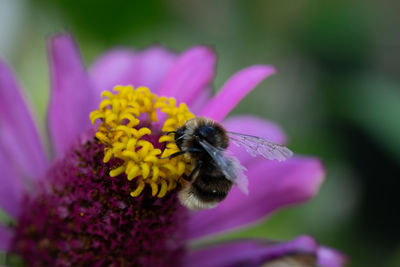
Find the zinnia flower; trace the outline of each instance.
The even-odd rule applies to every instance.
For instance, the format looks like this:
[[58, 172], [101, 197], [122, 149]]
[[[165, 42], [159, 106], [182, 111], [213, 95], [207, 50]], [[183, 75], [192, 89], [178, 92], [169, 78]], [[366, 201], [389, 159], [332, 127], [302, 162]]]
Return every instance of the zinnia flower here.
[[[248, 170], [249, 192], [248, 197], [234, 187], [226, 199], [214, 209], [190, 212], [181, 206], [176, 196], [182, 182], [181, 175], [191, 169], [190, 163], [182, 156], [172, 159], [160, 159], [175, 152], [176, 146], [164, 132], [175, 128], [194, 116], [201, 115], [221, 122], [228, 130], [255, 135], [283, 144], [287, 138], [276, 124], [251, 116], [238, 116], [224, 119], [238, 102], [262, 80], [275, 72], [274, 67], [259, 65], [244, 69], [228, 80], [217, 95], [211, 96], [210, 83], [213, 79], [215, 59], [213, 51], [206, 47], [194, 47], [178, 55], [156, 46], [137, 53], [121, 49], [112, 51], [99, 58], [87, 73], [72, 38], [65, 34], [50, 39], [49, 51], [51, 79], [51, 96], [48, 111], [48, 126], [53, 158], [48, 159], [32, 116], [21, 94], [20, 87], [8, 67], [0, 61], [0, 167], [2, 171], [0, 183], [0, 207], [14, 219], [9, 223], [0, 224], [0, 250], [19, 256], [26, 264], [34, 266], [247, 266], [273, 266], [279, 262], [289, 264], [298, 257], [312, 267], [316, 262], [325, 267], [343, 266], [345, 257], [338, 252], [318, 245], [312, 237], [302, 236], [287, 242], [274, 242], [266, 240], [236, 240], [192, 251], [188, 245], [194, 240], [243, 227], [260, 220], [280, 208], [308, 200], [316, 193], [324, 178], [324, 171], [318, 159], [310, 157], [295, 157], [282, 163], [252, 157], [242, 149], [233, 146], [229, 148]], [[97, 123], [94, 128], [90, 125], [89, 114], [93, 123]]]

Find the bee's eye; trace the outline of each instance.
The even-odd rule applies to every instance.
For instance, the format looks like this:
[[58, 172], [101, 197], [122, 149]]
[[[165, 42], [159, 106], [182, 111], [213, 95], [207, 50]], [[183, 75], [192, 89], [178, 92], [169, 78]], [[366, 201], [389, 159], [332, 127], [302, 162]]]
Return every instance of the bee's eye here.
[[177, 129], [176, 135], [178, 136], [182, 136], [183, 135], [185, 130], [183, 129], [179, 129], [178, 131]]
[[203, 137], [204, 138], [208, 137], [214, 133], [214, 128], [210, 126], [203, 126], [199, 128], [198, 132], [199, 136]]

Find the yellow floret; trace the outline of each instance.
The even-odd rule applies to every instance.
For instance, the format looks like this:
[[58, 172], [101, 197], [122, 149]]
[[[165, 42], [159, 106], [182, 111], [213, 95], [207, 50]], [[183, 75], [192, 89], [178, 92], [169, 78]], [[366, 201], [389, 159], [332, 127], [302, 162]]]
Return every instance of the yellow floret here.
[[153, 134], [151, 124], [159, 121], [158, 114], [163, 116], [164, 124], [160, 126], [162, 132], [174, 131], [194, 116], [183, 102], [177, 107], [175, 98], [159, 97], [145, 87], [139, 87], [135, 89], [131, 86], [116, 86], [113, 93], [105, 90], [101, 95], [103, 99], [99, 105], [99, 109], [94, 111], [90, 115], [90, 119], [93, 124], [98, 120], [102, 121], [97, 130], [96, 136], [105, 146], [103, 162], [107, 162], [112, 158], [117, 158], [123, 160], [123, 164], [110, 171], [111, 178], [125, 173], [128, 180], [135, 180], [137, 186], [135, 190], [130, 193], [132, 197], [140, 196], [147, 183], [150, 188], [153, 196], [163, 197], [169, 191], [174, 189], [180, 183], [184, 183], [181, 177], [192, 169], [192, 163], [182, 156], [171, 159], [162, 158], [179, 151], [172, 135], [163, 135], [158, 139], [159, 143], [167, 143], [163, 152], [145, 138], [154, 134], [160, 136], [159, 132]]

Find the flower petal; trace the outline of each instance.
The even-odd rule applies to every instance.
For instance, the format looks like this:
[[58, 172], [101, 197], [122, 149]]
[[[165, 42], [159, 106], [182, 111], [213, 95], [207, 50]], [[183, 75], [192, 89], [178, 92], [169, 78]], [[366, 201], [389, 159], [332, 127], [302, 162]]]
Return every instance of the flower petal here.
[[223, 120], [232, 109], [253, 89], [264, 79], [271, 75], [275, 73], [275, 68], [271, 66], [263, 65], [255, 65], [242, 70], [237, 73], [233, 76], [224, 84], [222, 88], [219, 92], [203, 109], [200, 114], [202, 116], [208, 117], [213, 119], [219, 121]]
[[[284, 144], [286, 141], [286, 135], [278, 125], [271, 121], [266, 120], [255, 116], [249, 116], [244, 115], [238, 116], [231, 117], [223, 121], [223, 124], [228, 131], [245, 134], [261, 137], [273, 142], [280, 144]], [[254, 157], [249, 154], [243, 147], [239, 147], [232, 143], [228, 149], [228, 150], [233, 152], [234, 155], [238, 158], [240, 163], [245, 166], [250, 162], [252, 162], [265, 159], [262, 157]]]
[[137, 70], [137, 81], [132, 85], [144, 86], [148, 87], [151, 91], [156, 93], [160, 90], [161, 84], [176, 61], [177, 57], [173, 52], [168, 51], [161, 47], [156, 46], [146, 50], [139, 54]]
[[90, 125], [89, 114], [95, 107], [96, 101], [94, 87], [86, 72], [74, 41], [69, 35], [62, 35], [54, 37], [50, 40], [49, 49], [49, 54], [51, 77], [51, 97], [48, 112], [49, 131], [51, 136], [56, 154], [60, 155], [67, 151], [80, 134], [84, 132]]
[[319, 160], [312, 158], [301, 158], [295, 157], [284, 162], [268, 161], [265, 160], [257, 162], [250, 166], [247, 175], [249, 178], [249, 195], [246, 196], [235, 187], [231, 191], [226, 199], [219, 204], [216, 208], [209, 210], [203, 210], [196, 213], [191, 217], [188, 225], [190, 234], [189, 239], [203, 237], [211, 234], [229, 230], [254, 222], [263, 218], [273, 211], [287, 205], [306, 201], [316, 194], [323, 179], [324, 175], [324, 170]]
[[250, 240], [244, 241], [228, 242], [222, 245], [210, 247], [202, 250], [192, 252], [187, 255], [184, 261], [184, 266], [205, 266], [209, 267], [240, 266], [260, 266], [273, 260], [274, 261], [289, 255], [291, 256], [298, 255], [309, 256], [311, 261], [315, 261], [315, 255], [317, 248], [316, 242], [311, 238], [307, 236], [302, 236], [285, 243], [269, 242], [258, 240]]
[[10, 158], [5, 155], [4, 151], [0, 151], [0, 167], [1, 171], [0, 180], [0, 208], [10, 215], [14, 217], [18, 217], [21, 209], [21, 201], [23, 197], [25, 191], [25, 187], [22, 183], [20, 178], [15, 169], [10, 166], [14, 165], [10, 162]]
[[4, 168], [14, 168], [22, 178], [29, 179], [40, 178], [44, 172], [47, 165], [47, 161], [43, 147], [36, 127], [22, 96], [18, 85], [13, 75], [6, 65], [0, 61], [0, 149], [9, 160], [9, 165], [4, 165]]
[[198, 46], [190, 49], [181, 54], [170, 70], [162, 83], [161, 88], [158, 94], [163, 96], [174, 97], [176, 98], [178, 102], [184, 102], [189, 105], [198, 97], [203, 89], [210, 83], [213, 78], [215, 61], [215, 56], [212, 50], [207, 47]]
[[99, 99], [101, 92], [106, 90], [110, 90], [117, 85], [124, 85], [133, 84], [135, 73], [136, 67], [135, 69], [137, 55], [136, 53], [127, 49], [120, 49], [107, 52], [95, 61], [90, 69], [90, 75], [96, 88]]
[[326, 267], [341, 267], [346, 266], [347, 261], [348, 263], [348, 258], [342, 253], [338, 251], [327, 247], [321, 246], [318, 248], [317, 255], [317, 261], [319, 266]]
[[159, 90], [161, 82], [176, 59], [176, 55], [173, 53], [159, 46], [153, 46], [141, 52], [136, 53], [127, 49], [120, 49], [111, 51], [102, 56], [96, 61], [91, 69], [91, 75], [98, 91], [98, 95], [100, 96], [101, 91], [110, 90], [117, 85], [132, 85], [136, 87], [141, 86], [147, 86], [152, 92], [156, 92]]
[[5, 251], [6, 253], [9, 249], [12, 237], [12, 233], [11, 230], [0, 224], [0, 251]]
[[207, 103], [211, 97], [212, 91], [212, 89], [210, 88], [206, 88], [200, 92], [194, 101], [191, 102], [189, 107], [191, 112], [192, 112], [195, 114], [199, 113]]

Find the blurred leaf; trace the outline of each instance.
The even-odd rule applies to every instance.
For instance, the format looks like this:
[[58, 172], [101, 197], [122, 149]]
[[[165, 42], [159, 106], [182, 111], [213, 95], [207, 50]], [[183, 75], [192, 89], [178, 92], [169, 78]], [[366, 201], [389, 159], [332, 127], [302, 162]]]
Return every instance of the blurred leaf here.
[[371, 75], [368, 78], [364, 79], [358, 84], [354, 84], [351, 89], [347, 90], [343, 95], [343, 104], [345, 115], [364, 129], [384, 148], [395, 156], [400, 163], [400, 82], [392, 83], [386, 80], [382, 80]]
[[304, 18], [304, 23], [300, 23], [298, 31], [293, 33], [304, 52], [330, 71], [336, 71], [351, 70], [357, 67], [362, 67], [367, 61], [371, 44], [369, 33], [371, 31], [365, 18], [368, 16], [364, 9], [360, 9], [360, 6], [351, 1], [316, 1], [308, 1], [311, 8], [308, 8]]
[[109, 43], [124, 36], [130, 36], [145, 31], [155, 25], [163, 23], [167, 18], [168, 3], [164, 1], [151, 0], [143, 1], [137, 1], [115, 0], [111, 1], [103, 0], [84, 0], [80, 1], [60, 0], [31, 0], [34, 2], [38, 2], [47, 6], [55, 6], [66, 19], [72, 27], [74, 32], [82, 34], [87, 34], [97, 38], [106, 43]]
[[390, 259], [390, 264], [387, 266], [392, 267], [396, 267], [400, 266], [400, 247], [398, 247], [398, 248], [394, 250], [393, 256], [391, 260]]

